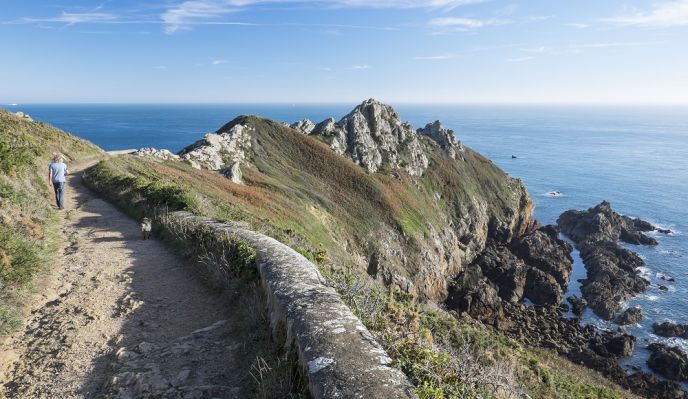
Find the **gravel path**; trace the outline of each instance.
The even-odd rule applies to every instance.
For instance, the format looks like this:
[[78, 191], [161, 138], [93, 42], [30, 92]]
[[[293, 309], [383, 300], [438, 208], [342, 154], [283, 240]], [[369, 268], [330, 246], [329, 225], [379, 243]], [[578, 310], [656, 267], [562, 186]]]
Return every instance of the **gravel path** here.
[[25, 330], [8, 339], [0, 349], [0, 359], [6, 359], [4, 376], [0, 376], [0, 397], [17, 398], [139, 398], [154, 397], [177, 398], [222, 398], [245, 397], [241, 384], [246, 385], [248, 369], [238, 358], [242, 343], [233, 338], [238, 309], [229, 299], [215, 293], [202, 284], [188, 265], [157, 240], [142, 240], [138, 224], [85, 189], [78, 174], [70, 179], [61, 232], [68, 241], [61, 264], [55, 266], [32, 306]]

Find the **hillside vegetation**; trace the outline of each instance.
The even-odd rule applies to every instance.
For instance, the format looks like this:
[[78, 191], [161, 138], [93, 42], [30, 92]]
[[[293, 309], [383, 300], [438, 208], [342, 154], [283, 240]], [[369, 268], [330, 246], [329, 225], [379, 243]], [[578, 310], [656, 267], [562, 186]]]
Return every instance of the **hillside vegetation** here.
[[27, 120], [0, 109], [0, 334], [20, 326], [22, 295], [28, 291], [35, 276], [48, 268], [55, 259], [58, 242], [56, 227], [58, 220], [57, 211], [51, 206], [54, 200], [47, 184], [47, 166], [53, 153], [58, 152], [70, 160], [80, 159], [101, 154], [101, 150], [92, 144], [47, 125]]
[[[221, 220], [244, 223], [293, 247], [318, 265], [323, 274], [376, 337], [416, 387], [420, 398], [521, 397], [525, 394], [539, 398], [610, 398], [633, 397], [589, 370], [575, 365], [550, 352], [529, 349], [469, 319], [457, 319], [449, 313], [425, 302], [433, 287], [405, 291], [397, 281], [403, 277], [420, 283], [428, 260], [423, 261], [433, 240], [439, 240], [438, 226], [453, 224], [458, 231], [468, 221], [459, 245], [468, 257], [476, 243], [487, 238], [475, 236], [500, 229], [496, 226], [510, 223], [532, 211], [532, 205], [519, 182], [510, 178], [488, 160], [467, 148], [459, 163], [437, 149], [428, 152], [429, 164], [422, 176], [414, 177], [387, 166], [372, 174], [331, 149], [324, 140], [303, 134], [275, 122], [256, 117], [240, 117], [221, 129], [226, 131], [239, 123], [252, 129], [251, 151], [242, 172], [243, 184], [236, 184], [216, 172], [195, 168], [184, 162], [146, 157], [128, 156], [106, 159], [87, 171], [87, 183], [135, 217], [173, 210], [184, 210]], [[394, 252], [400, 262], [387, 266], [378, 260]], [[471, 224], [478, 213], [483, 215], [484, 230]], [[452, 271], [434, 277], [444, 281]], [[389, 274], [383, 276], [382, 267], [389, 267]], [[428, 147], [433, 148], [433, 143], [422, 137]]]

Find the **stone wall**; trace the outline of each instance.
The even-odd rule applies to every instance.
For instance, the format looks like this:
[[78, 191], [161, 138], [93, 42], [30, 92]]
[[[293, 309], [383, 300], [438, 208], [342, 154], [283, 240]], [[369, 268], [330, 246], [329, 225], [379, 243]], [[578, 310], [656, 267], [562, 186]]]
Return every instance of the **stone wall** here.
[[[216, 238], [218, 242], [226, 242], [228, 237], [244, 241], [256, 250], [256, 263], [266, 295], [271, 326], [275, 339], [286, 347], [294, 346], [298, 354], [299, 362], [308, 378], [310, 392], [314, 398], [415, 398], [411, 384], [402, 372], [390, 366], [392, 361], [367, 329], [342, 301], [333, 288], [327, 286], [323, 277], [312, 263], [294, 250], [270, 237], [239, 227], [217, 222], [185, 212], [173, 212], [163, 219], [162, 227], [171, 230], [182, 226], [188, 232], [200, 231], [205, 240]], [[224, 270], [209, 270], [216, 279], [231, 278]]]

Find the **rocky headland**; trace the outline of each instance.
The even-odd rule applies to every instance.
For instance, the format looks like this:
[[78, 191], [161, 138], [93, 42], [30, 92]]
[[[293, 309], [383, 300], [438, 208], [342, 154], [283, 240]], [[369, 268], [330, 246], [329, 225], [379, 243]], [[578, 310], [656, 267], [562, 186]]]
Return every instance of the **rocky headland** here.
[[[632, 308], [620, 314], [620, 302], [644, 291], [649, 284], [636, 270], [645, 264], [639, 256], [618, 244], [619, 240], [636, 245], [657, 245], [656, 240], [643, 233], [657, 229], [647, 222], [615, 213], [607, 201], [586, 211], [566, 211], [554, 225], [543, 226], [533, 218], [534, 203], [521, 181], [510, 177], [483, 156], [463, 145], [452, 131], [436, 121], [418, 129], [403, 121], [392, 107], [371, 99], [363, 102], [338, 121], [332, 118], [316, 123], [304, 119], [288, 126], [253, 116], [240, 116], [178, 153], [180, 160], [197, 168], [218, 172], [233, 182], [236, 202], [246, 201], [244, 212], [255, 202], [263, 204], [261, 221], [267, 209], [280, 215], [280, 224], [290, 227], [272, 231], [283, 235], [281, 240], [301, 246], [310, 241], [327, 248], [326, 266], [336, 268], [327, 258], [362, 270], [372, 279], [424, 302], [441, 303], [459, 318], [470, 317], [530, 346], [547, 348], [598, 371], [615, 382], [648, 398], [687, 398], [678, 385], [641, 372], [630, 374], [618, 364], [618, 358], [632, 355], [637, 345], [635, 337], [624, 333], [599, 331], [590, 326], [581, 326], [579, 318], [587, 306], [605, 320], [615, 319], [621, 325], [639, 323], [643, 312]], [[562, 232], [573, 240], [587, 268], [587, 277], [582, 283], [583, 298], [570, 297], [564, 302], [572, 270], [572, 246], [560, 237]], [[169, 155], [149, 150], [151, 156], [163, 159]], [[568, 318], [563, 314], [570, 309], [578, 317]], [[268, 191], [273, 201], [268, 203], [263, 197]]]

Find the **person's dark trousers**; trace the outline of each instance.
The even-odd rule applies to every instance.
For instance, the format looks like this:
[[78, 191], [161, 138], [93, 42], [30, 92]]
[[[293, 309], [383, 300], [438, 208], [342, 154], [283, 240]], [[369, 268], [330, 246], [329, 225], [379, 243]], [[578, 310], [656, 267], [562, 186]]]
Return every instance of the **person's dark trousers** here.
[[54, 182], [53, 185], [55, 193], [56, 202], [59, 209], [63, 209], [64, 207], [64, 187], [65, 183], [63, 182]]

